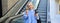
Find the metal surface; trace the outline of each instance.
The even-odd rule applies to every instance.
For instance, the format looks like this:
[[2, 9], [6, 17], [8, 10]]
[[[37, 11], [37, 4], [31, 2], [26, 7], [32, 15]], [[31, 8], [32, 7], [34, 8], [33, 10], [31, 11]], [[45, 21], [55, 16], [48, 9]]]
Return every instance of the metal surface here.
[[40, 0], [39, 7], [38, 5], [38, 10], [37, 10], [39, 14], [38, 13], [39, 17], [40, 15], [41, 23], [47, 23], [47, 0]]
[[1, 18], [0, 17], [0, 22], [2, 22], [8, 18], [15, 15], [16, 12], [23, 7], [23, 5], [29, 0], [20, 0], [9, 12], [4, 16]]
[[20, 17], [24, 14], [23, 13], [18, 15], [8, 18], [5, 22], [6, 23], [8, 23], [12, 21], [12, 19], [14, 19], [18, 17]]

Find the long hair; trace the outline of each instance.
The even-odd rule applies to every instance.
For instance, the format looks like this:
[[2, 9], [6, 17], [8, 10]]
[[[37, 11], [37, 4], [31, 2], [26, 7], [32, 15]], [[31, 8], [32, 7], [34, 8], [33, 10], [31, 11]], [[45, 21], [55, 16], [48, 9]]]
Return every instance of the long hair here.
[[29, 5], [32, 5], [34, 9], [34, 6], [32, 2], [28, 2], [26, 6], [26, 8], [29, 8], [30, 10]]

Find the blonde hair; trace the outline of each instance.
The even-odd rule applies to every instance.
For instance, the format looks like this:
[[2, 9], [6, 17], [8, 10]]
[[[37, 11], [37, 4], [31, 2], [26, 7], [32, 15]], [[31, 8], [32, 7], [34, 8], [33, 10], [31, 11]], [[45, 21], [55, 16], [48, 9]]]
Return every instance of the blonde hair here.
[[29, 5], [32, 5], [34, 7], [33, 3], [32, 2], [28, 2], [26, 6], [27, 6], [27, 9]]
[[26, 10], [29, 10], [29, 8], [26, 8]]

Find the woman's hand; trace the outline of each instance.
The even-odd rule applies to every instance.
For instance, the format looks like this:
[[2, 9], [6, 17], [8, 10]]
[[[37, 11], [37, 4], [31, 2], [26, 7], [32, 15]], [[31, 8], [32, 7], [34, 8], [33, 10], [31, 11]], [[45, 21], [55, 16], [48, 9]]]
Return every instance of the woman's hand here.
[[26, 10], [26, 15], [28, 15], [28, 10]]
[[35, 16], [38, 16], [38, 13], [36, 13]]

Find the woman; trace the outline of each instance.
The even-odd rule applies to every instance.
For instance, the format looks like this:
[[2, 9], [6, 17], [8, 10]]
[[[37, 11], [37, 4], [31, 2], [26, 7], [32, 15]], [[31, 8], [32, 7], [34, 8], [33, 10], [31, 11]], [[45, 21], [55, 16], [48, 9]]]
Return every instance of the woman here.
[[[30, 10], [26, 10], [23, 17], [24, 19], [24, 23], [37, 23], [36, 16], [35, 15], [35, 11], [33, 10], [34, 6], [33, 6], [32, 2], [28, 2], [27, 5], [27, 6], [29, 9]], [[26, 12], [27, 12], [27, 13], [26, 14]]]

